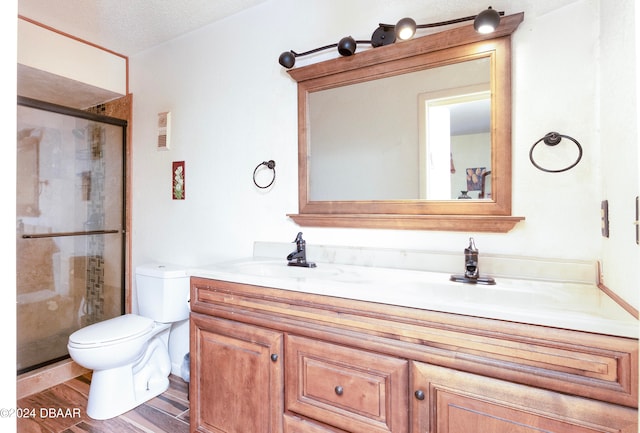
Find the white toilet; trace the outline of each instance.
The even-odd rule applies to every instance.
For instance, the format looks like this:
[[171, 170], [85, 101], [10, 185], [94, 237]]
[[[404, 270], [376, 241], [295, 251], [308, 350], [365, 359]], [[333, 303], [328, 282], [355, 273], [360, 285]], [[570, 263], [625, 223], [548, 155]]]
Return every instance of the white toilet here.
[[136, 267], [136, 283], [138, 306], [140, 315], [128, 314], [90, 325], [71, 334], [67, 346], [71, 358], [80, 365], [93, 370], [86, 415], [99, 420], [112, 418], [130, 410], [167, 390], [169, 383], [168, 377], [171, 371], [171, 362], [168, 349], [169, 332], [172, 324], [189, 318], [189, 277], [186, 270], [172, 265], [151, 264]]

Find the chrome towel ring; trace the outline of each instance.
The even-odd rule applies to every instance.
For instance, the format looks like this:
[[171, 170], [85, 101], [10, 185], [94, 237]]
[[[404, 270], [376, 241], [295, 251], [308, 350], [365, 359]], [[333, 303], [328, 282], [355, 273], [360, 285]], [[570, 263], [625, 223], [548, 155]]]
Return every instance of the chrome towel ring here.
[[[529, 155], [530, 160], [533, 165], [537, 168], [543, 171], [553, 173], [558, 173], [566, 171], [574, 167], [578, 164], [582, 157], [583, 151], [581, 146], [579, 142], [573, 138], [569, 136], [560, 134], [556, 132], [550, 132], [543, 137], [535, 143], [533, 145], [530, 150]], [[567, 167], [560, 169], [550, 169], [544, 168], [537, 164], [533, 157], [533, 152], [536, 145], [542, 142], [549, 146], [554, 146], [559, 144], [563, 137], [575, 143], [578, 148], [578, 157], [575, 162]]]

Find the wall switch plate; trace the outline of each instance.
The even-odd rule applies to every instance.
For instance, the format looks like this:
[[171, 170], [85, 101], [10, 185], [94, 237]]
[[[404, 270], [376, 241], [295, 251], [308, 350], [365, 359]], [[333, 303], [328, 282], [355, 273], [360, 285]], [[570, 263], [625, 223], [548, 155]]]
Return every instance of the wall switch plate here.
[[609, 227], [608, 204], [608, 200], [603, 200], [601, 203], [601, 232], [603, 237], [609, 237]]
[[638, 200], [640, 197], [636, 196], [636, 219], [634, 223], [636, 226], [636, 245], [640, 245], [640, 226], [637, 224], [640, 224], [640, 205], [638, 204]]

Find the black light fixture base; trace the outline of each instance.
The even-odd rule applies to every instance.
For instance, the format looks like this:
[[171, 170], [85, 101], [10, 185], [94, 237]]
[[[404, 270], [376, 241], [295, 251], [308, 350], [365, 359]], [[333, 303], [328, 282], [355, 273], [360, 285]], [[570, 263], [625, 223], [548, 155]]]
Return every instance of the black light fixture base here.
[[395, 31], [393, 27], [387, 27], [379, 26], [373, 33], [371, 37], [371, 43], [372, 47], [378, 47], [393, 44], [396, 39]]

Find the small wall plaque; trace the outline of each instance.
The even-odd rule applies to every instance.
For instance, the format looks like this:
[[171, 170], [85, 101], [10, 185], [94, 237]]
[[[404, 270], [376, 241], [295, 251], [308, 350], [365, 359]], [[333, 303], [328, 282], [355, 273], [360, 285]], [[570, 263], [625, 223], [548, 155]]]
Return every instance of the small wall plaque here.
[[185, 200], [185, 161], [176, 161], [172, 163], [172, 198], [175, 200]]

